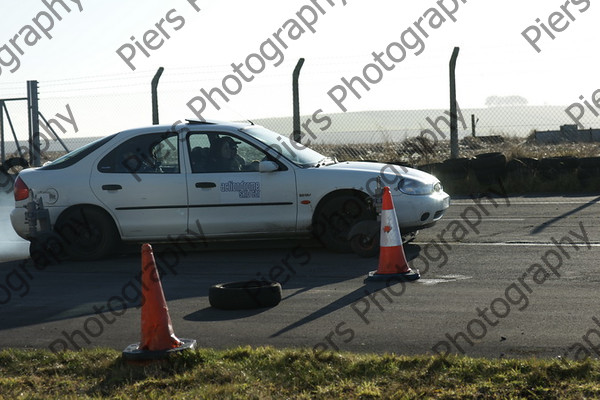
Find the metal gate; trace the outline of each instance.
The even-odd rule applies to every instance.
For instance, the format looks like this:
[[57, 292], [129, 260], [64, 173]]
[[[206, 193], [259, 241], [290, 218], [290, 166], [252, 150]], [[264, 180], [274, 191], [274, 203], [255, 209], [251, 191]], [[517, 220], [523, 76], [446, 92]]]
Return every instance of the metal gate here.
[[[69, 150], [39, 110], [38, 101], [38, 81], [27, 81], [27, 97], [15, 98], [6, 98], [0, 99], [0, 190], [11, 191], [14, 177], [20, 169], [28, 168], [30, 166], [37, 167], [41, 165], [40, 135], [40, 117], [67, 153]], [[13, 122], [7, 104], [20, 101], [27, 101], [28, 123], [28, 136], [27, 145], [22, 146], [18, 139]], [[16, 152], [6, 155], [6, 126], [5, 122], [7, 123], [16, 147]]]

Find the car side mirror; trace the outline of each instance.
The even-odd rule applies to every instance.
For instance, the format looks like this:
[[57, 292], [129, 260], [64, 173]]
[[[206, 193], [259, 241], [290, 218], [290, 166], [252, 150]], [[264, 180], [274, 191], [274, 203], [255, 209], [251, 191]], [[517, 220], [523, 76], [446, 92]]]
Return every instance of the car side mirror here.
[[278, 170], [279, 166], [276, 162], [272, 161], [261, 161], [259, 164], [259, 172], [263, 173], [264, 172], [273, 172]]

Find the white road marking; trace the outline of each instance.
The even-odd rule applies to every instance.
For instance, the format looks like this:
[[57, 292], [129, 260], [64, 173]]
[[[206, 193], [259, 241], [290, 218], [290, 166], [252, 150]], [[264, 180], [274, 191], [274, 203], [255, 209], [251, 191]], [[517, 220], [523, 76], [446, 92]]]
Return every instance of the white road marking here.
[[[555, 243], [537, 242], [446, 242], [452, 246], [456, 245], [473, 246], [527, 246], [552, 247], [556, 247]], [[573, 243], [579, 247], [589, 245], [584, 242], [575, 242]], [[413, 241], [412, 244], [421, 245], [426, 245], [431, 242], [421, 242]], [[600, 247], [600, 243], [590, 243], [589, 246], [592, 247]], [[571, 246], [571, 242], [567, 245]]]
[[508, 202], [502, 198], [497, 198], [492, 201], [488, 199], [477, 199], [477, 201], [473, 200], [466, 199], [458, 200], [451, 200], [451, 205], [476, 205], [476, 203], [494, 204], [495, 203], [508, 206], [509, 203], [510, 206], [517, 205], [546, 205], [577, 204], [581, 205], [591, 203], [597, 203], [596, 198], [590, 198], [589, 200], [575, 201], [515, 201], [509, 198]]
[[[525, 221], [525, 218], [487, 218], [486, 216], [485, 221], [494, 221], [498, 222], [511, 221]], [[442, 220], [447, 221], [464, 221], [464, 219], [460, 218], [445, 218]]]
[[436, 278], [422, 278], [417, 280], [416, 282], [419, 283], [426, 285], [433, 285], [441, 283], [445, 283], [457, 281], [462, 280], [472, 279], [473, 278], [469, 276], [459, 275], [444, 275]]

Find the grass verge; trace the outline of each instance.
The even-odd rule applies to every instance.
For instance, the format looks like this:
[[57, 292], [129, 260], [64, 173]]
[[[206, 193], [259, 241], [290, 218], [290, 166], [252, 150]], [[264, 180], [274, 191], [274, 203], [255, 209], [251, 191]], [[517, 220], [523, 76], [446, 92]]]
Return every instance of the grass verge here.
[[122, 360], [120, 353], [114, 350], [100, 349], [71, 352], [51, 353], [45, 350], [24, 350], [8, 349], [0, 352], [0, 399], [26, 398], [45, 399], [92, 399], [103, 398], [188, 399], [193, 398], [222, 399], [410, 399], [417, 398], [462, 399], [480, 398], [485, 399], [568, 399], [597, 398], [600, 394], [600, 361], [594, 360], [577, 361], [538, 359], [502, 359], [494, 360], [452, 356], [446, 357], [383, 355], [336, 353], [316, 355], [309, 349], [303, 350], [242, 347], [228, 350], [199, 349], [178, 355], [170, 360], [146, 365], [132, 365]]

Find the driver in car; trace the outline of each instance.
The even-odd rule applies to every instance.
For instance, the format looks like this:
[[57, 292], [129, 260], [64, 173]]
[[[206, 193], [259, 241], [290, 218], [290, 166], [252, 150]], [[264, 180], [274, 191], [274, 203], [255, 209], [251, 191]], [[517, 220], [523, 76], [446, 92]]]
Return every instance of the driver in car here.
[[237, 145], [242, 142], [235, 141], [230, 137], [221, 137], [216, 140], [211, 148], [211, 160], [212, 168], [216, 171], [230, 172], [242, 170], [246, 164], [245, 160], [237, 154]]

